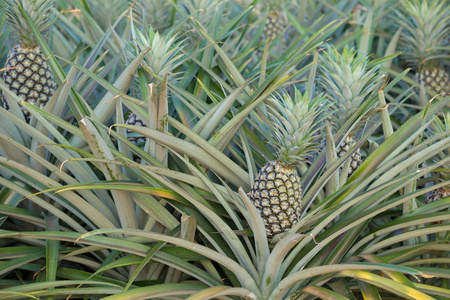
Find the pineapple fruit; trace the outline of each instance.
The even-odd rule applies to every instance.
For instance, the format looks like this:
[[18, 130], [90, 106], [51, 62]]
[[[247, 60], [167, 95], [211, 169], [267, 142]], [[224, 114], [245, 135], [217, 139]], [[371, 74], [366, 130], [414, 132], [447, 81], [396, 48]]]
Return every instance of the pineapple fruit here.
[[441, 59], [448, 57], [448, 51], [444, 48], [449, 46], [449, 40], [448, 36], [450, 28], [450, 10], [447, 2], [438, 0], [406, 0], [402, 2], [403, 6], [403, 10], [398, 13], [400, 17], [398, 22], [403, 29], [402, 43], [404, 54], [411, 66], [416, 67], [416, 73], [415, 78], [417, 82], [430, 89], [437, 94], [445, 96], [450, 93], [450, 80], [449, 75], [445, 70], [440, 68]]
[[296, 167], [304, 165], [311, 154], [317, 150], [318, 145], [312, 142], [318, 137], [314, 134], [318, 131], [318, 117], [321, 111], [323, 97], [316, 97], [312, 101], [307, 93], [302, 94], [296, 89], [293, 98], [285, 92], [282, 96], [281, 102], [277, 99], [270, 99], [273, 110], [271, 114], [273, 121], [273, 138], [272, 143], [276, 150], [277, 159], [266, 163], [260, 171], [253, 182], [249, 197], [262, 216], [268, 238], [272, 239], [275, 235], [285, 232], [298, 222], [301, 214], [302, 187]]
[[[443, 120], [437, 117], [433, 125], [433, 131], [437, 134], [439, 134], [450, 131], [450, 113], [448, 112], [443, 116]], [[426, 203], [430, 203], [450, 196], [450, 184], [445, 186], [444, 186], [434, 190], [429, 194], [427, 198]], [[440, 169], [437, 173], [437, 181], [441, 182], [450, 180], [450, 163], [445, 163]], [[447, 149], [438, 155], [437, 160], [438, 161], [442, 160], [450, 156], [450, 145]]]
[[[126, 131], [127, 133], [127, 139], [134, 144], [141, 146], [145, 143], [145, 137], [141, 135], [138, 135], [128, 128]], [[136, 125], [144, 127], [147, 127], [137, 115], [133, 113], [131, 113], [127, 119], [126, 124], [129, 125]]]
[[[427, 199], [426, 203], [430, 203], [444, 198], [450, 197], [450, 186], [444, 186], [446, 187], [442, 187], [431, 192], [427, 198]], [[447, 180], [450, 180], [450, 179], [447, 175]]]
[[[346, 46], [343, 50], [342, 54], [336, 49], [330, 47], [325, 53], [321, 55], [322, 65], [321, 63], [320, 84], [331, 103], [331, 108], [329, 120], [335, 127], [333, 132], [337, 132], [353, 115], [361, 106], [371, 93], [377, 90], [382, 78], [378, 76], [377, 72], [378, 66], [368, 67], [369, 60], [367, 56], [363, 55], [358, 56], [355, 50]], [[336, 148], [337, 156], [342, 157], [356, 142], [352, 133], [349, 133]], [[350, 176], [362, 162], [363, 158], [359, 148], [352, 155], [348, 175]]]
[[287, 27], [287, 23], [286, 19], [287, 19], [283, 12], [274, 9], [269, 12], [264, 28], [264, 35], [266, 39], [271, 38], [275, 38], [280, 34], [281, 34], [286, 27]]
[[[126, 132], [128, 141], [129, 141], [134, 144], [141, 148], [145, 146], [146, 139], [142, 134], [138, 134], [127, 128]], [[148, 127], [147, 126], [136, 114], [132, 113], [131, 112], [129, 116], [127, 119], [126, 124], [129, 125], [136, 125], [144, 127]], [[141, 163], [142, 161], [141, 157], [135, 154], [133, 154], [133, 160], [137, 163]]]
[[[40, 32], [43, 33], [47, 30], [51, 23], [54, 0], [5, 0], [6, 12], [6, 21], [9, 26], [17, 38], [18, 44], [9, 52], [2, 77], [9, 89], [25, 101], [34, 105], [38, 104], [42, 109], [56, 90], [56, 84], [51, 71], [34, 36], [30, 27], [20, 11], [19, 5], [26, 11]], [[28, 123], [30, 119], [30, 113], [22, 108], [23, 113]], [[9, 109], [8, 103], [3, 95], [2, 100], [2, 104], [5, 109]]]

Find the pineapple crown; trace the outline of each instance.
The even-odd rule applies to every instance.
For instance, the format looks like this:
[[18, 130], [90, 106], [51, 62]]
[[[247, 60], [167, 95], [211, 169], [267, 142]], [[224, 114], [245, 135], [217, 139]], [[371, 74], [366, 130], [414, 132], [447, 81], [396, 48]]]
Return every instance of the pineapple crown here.
[[170, 21], [168, 19], [172, 16], [169, 10], [173, 7], [170, 2], [166, 0], [141, 0], [136, 2], [133, 6], [133, 16], [143, 27], [147, 27], [150, 23], [153, 27], [161, 32], [170, 25]]
[[273, 138], [272, 143], [277, 152], [277, 157], [281, 164], [288, 167], [298, 166], [304, 164], [311, 153], [318, 150], [319, 144], [314, 142], [318, 137], [319, 127], [324, 124], [320, 120], [320, 116], [324, 110], [324, 96], [319, 96], [311, 99], [307, 91], [303, 95], [295, 87], [293, 99], [286, 90], [280, 95], [269, 99], [269, 111], [273, 124]]
[[369, 59], [366, 55], [358, 55], [354, 49], [347, 46], [344, 48], [342, 54], [335, 48], [330, 46], [326, 52], [321, 55], [322, 65], [319, 80], [322, 87], [334, 108], [335, 120], [338, 126], [344, 124], [363, 103], [371, 93], [378, 89], [382, 80], [377, 71], [380, 65], [370, 66]]
[[290, 1], [288, 0], [279, 0], [275, 1], [271, 0], [261, 0], [263, 1], [259, 1], [258, 5], [260, 10], [263, 11], [273, 12], [274, 11], [280, 11], [289, 4]]
[[177, 35], [172, 36], [172, 30], [163, 36], [162, 36], [150, 26], [147, 35], [138, 30], [135, 30], [134, 41], [128, 44], [128, 53], [129, 58], [133, 59], [140, 53], [149, 47], [151, 49], [144, 58], [143, 63], [144, 68], [153, 76], [159, 78], [163, 78], [167, 73], [171, 72], [183, 62], [182, 58], [182, 54], [179, 53], [183, 46], [183, 41], [176, 41]]
[[404, 55], [408, 62], [419, 67], [419, 71], [437, 67], [440, 58], [448, 56], [449, 48], [450, 14], [448, 7], [448, 2], [439, 0], [402, 0], [402, 10], [397, 10], [399, 26], [403, 27], [402, 36], [400, 43], [404, 51]]
[[216, 0], [186, 0], [181, 3], [181, 5], [189, 15], [199, 21], [203, 24], [207, 24], [209, 20], [213, 17], [215, 11], [218, 5], [221, 5], [222, 1]]
[[20, 5], [29, 16], [41, 34], [45, 34], [51, 25], [54, 17], [53, 12], [54, 4], [54, 0], [4, 0], [3, 6], [5, 7], [6, 21], [11, 29], [16, 34], [19, 43], [22, 47], [31, 48], [37, 46], [37, 42], [33, 34], [32, 30], [27, 21], [23, 16], [19, 8]]

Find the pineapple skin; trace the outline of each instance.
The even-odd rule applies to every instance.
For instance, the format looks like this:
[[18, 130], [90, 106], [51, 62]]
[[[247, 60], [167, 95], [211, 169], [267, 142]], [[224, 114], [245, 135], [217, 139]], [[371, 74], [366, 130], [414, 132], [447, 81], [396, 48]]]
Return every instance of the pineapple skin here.
[[[133, 137], [133, 131], [129, 129], [126, 130], [128, 136], [127, 138], [131, 143], [136, 144], [140, 144], [145, 143], [146, 139], [143, 135], [136, 135], [136, 133]], [[131, 113], [126, 122], [127, 125], [135, 125], [145, 127], [147, 127], [137, 115], [133, 113]]]
[[450, 186], [446, 186], [448, 187], [442, 187], [438, 189], [432, 191], [428, 196], [426, 202], [427, 204], [432, 202], [437, 201], [444, 198], [450, 197]]
[[448, 73], [444, 70], [440, 68], [434, 68], [432, 69], [426, 69], [419, 73], [416, 73], [415, 80], [421, 84], [423, 83], [425, 87], [430, 89], [437, 94], [441, 94], [444, 96], [450, 94], [450, 78]]
[[280, 34], [281, 34], [287, 25], [285, 21], [285, 20], [280, 12], [273, 10], [268, 15], [266, 23], [264, 27], [264, 34], [265, 38], [275, 38]]
[[270, 240], [276, 235], [284, 232], [288, 230], [297, 223], [301, 215], [301, 206], [302, 192], [299, 175], [294, 167], [288, 167], [284, 166], [277, 160], [267, 162], [260, 171], [252, 185], [249, 197], [259, 212], [263, 219], [267, 235]]
[[[350, 167], [348, 172], [348, 176], [352, 175], [355, 170], [362, 164], [363, 158], [359, 148], [350, 156], [351, 163], [350, 161]], [[344, 142], [339, 145], [336, 149], [337, 154], [338, 158], [339, 158], [345, 155], [356, 142], [351, 136], [347, 136], [344, 141]]]
[[[126, 132], [128, 141], [138, 146], [144, 147], [142, 146], [145, 145], [146, 140], [145, 136], [136, 133], [129, 129], [127, 129]], [[143, 123], [143, 122], [136, 114], [132, 113], [131, 113], [128, 118], [126, 122], [127, 125], [136, 125], [138, 126], [147, 127], [147, 125]], [[142, 162], [142, 158], [135, 154], [133, 154], [133, 159], [135, 162], [140, 164]]]
[[[338, 158], [340, 158], [345, 155], [356, 142], [351, 136], [347, 136], [343, 142], [337, 147], [336, 148], [336, 153]], [[363, 157], [361, 153], [359, 147], [350, 157], [351, 162], [350, 163], [350, 167], [348, 172], [348, 176], [351, 176], [357, 168], [361, 165], [363, 161]], [[322, 140], [318, 150], [320, 150], [314, 154], [314, 159], [317, 159], [319, 152], [324, 150], [326, 143], [326, 138], [322, 139]]]
[[[9, 89], [22, 99], [31, 104], [39, 103], [40, 107], [44, 107], [56, 90], [56, 83], [47, 62], [43, 56], [40, 47], [37, 46], [32, 48], [23, 47], [19, 43], [9, 52], [2, 77]], [[28, 123], [30, 118], [30, 113], [21, 107], [23, 113]], [[4, 96], [2, 98], [2, 104], [5, 109], [10, 109]]]

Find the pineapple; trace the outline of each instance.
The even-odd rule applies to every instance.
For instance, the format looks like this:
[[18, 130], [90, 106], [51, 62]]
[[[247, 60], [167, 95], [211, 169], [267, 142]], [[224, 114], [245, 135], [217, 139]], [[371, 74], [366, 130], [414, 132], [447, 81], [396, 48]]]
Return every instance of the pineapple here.
[[[53, 76], [44, 56], [34, 37], [31, 28], [23, 17], [19, 9], [19, 5], [26, 11], [40, 32], [43, 33], [47, 30], [51, 23], [54, 0], [5, 0], [6, 10], [6, 22], [15, 34], [18, 42], [8, 54], [7, 59], [2, 77], [9, 89], [22, 99], [34, 105], [37, 104], [43, 108], [55, 91], [56, 85]], [[22, 108], [23, 113], [28, 123], [30, 119], [30, 113]], [[5, 109], [9, 109], [8, 103], [3, 95], [2, 100], [2, 104]]]
[[274, 9], [269, 12], [264, 28], [264, 35], [266, 39], [269, 38], [275, 38], [280, 34], [284, 31], [283, 30], [287, 27], [287, 19], [283, 12]]
[[[128, 140], [134, 144], [142, 146], [145, 142], [145, 137], [141, 135], [138, 135], [131, 130], [127, 129], [126, 131], [128, 136], [127, 137]], [[126, 124], [131, 125], [136, 125], [144, 127], [147, 127], [137, 115], [133, 113], [131, 113], [126, 122]]]
[[450, 28], [450, 10], [447, 2], [438, 0], [406, 0], [402, 2], [403, 6], [403, 10], [399, 12], [399, 25], [403, 27], [403, 34], [401, 42], [404, 50], [404, 54], [411, 66], [416, 67], [416, 73], [415, 77], [416, 81], [438, 94], [445, 96], [450, 93], [450, 80], [449, 75], [445, 70], [440, 68], [441, 58], [448, 57], [448, 52], [449, 40], [448, 36]]
[[263, 31], [263, 35], [265, 39], [273, 38], [274, 39], [278, 37], [289, 25], [287, 17], [285, 10], [289, 2], [285, 0], [280, 0], [276, 2], [269, 0], [265, 1], [260, 1], [257, 10], [261, 16], [265, 16], [266, 20]]
[[[426, 203], [430, 203], [444, 198], [450, 197], [450, 184], [449, 186], [443, 187], [442, 187], [431, 192], [427, 198], [427, 199]], [[450, 180], [450, 178], [447, 174], [447, 180]]]
[[[377, 90], [382, 78], [377, 75], [378, 65], [369, 69], [367, 56], [363, 55], [357, 56], [355, 50], [346, 46], [341, 54], [335, 49], [330, 47], [327, 52], [321, 56], [322, 61], [320, 77], [320, 83], [327, 96], [331, 102], [333, 111], [330, 116], [331, 122], [335, 127], [333, 131], [335, 132], [346, 123], [361, 106], [371, 93]], [[341, 142], [336, 148], [337, 155], [340, 159], [356, 142], [351, 132]], [[362, 162], [363, 158], [359, 148], [351, 157], [350, 167], [348, 175], [350, 176]]]
[[[448, 111], [443, 117], [443, 122], [440, 118], [436, 118], [433, 127], [433, 131], [437, 134], [439, 134], [450, 130], [450, 114]], [[429, 203], [448, 197], [450, 197], [450, 184], [443, 187], [437, 189], [431, 192], [428, 196], [426, 202]], [[439, 170], [437, 174], [438, 175], [437, 180], [442, 182], [450, 180], [450, 163], [445, 163]], [[450, 156], [450, 146], [437, 157], [437, 161], [440, 161]]]
[[269, 239], [289, 229], [298, 222], [301, 214], [302, 187], [296, 168], [304, 165], [311, 154], [317, 150], [318, 145], [312, 142], [318, 137], [314, 134], [318, 131], [317, 118], [322, 110], [321, 102], [324, 97], [318, 97], [311, 100], [307, 92], [302, 95], [299, 91], [295, 90], [293, 99], [285, 92], [280, 102], [276, 99], [271, 99], [273, 113], [271, 114], [273, 121], [273, 136], [272, 143], [276, 150], [277, 159], [267, 162], [259, 172], [252, 185], [249, 197], [262, 216], [265, 226], [267, 235]]
[[[142, 148], [145, 146], [146, 139], [143, 135], [139, 134], [136, 133], [129, 129], [126, 130], [127, 135], [127, 139], [132, 143]], [[131, 125], [136, 125], [144, 127], [148, 127], [147, 126], [136, 114], [132, 113], [131, 112], [129, 116], [127, 119], [126, 124]], [[137, 155], [133, 154], [133, 160], [137, 163], [141, 163], [142, 159]]]
[[[162, 80], [166, 74], [169, 74], [182, 63], [182, 55], [179, 53], [183, 46], [182, 45], [183, 41], [176, 41], [177, 36], [172, 36], [170, 32], [163, 36], [162, 36], [150, 26], [148, 32], [148, 36], [146, 36], [141, 32], [136, 30], [135, 33], [136, 38], [134, 43], [129, 43], [127, 50], [128, 50], [128, 57], [133, 59], [145, 49], [150, 48], [150, 50], [144, 59], [143, 66], [149, 76], [148, 81], [157, 83], [157, 82]], [[142, 145], [145, 141], [145, 139], [142, 135], [138, 135], [127, 129], [128, 140], [134, 143]], [[131, 112], [125, 124], [134, 125], [146, 126], [142, 120], [138, 118], [136, 114], [132, 113]]]

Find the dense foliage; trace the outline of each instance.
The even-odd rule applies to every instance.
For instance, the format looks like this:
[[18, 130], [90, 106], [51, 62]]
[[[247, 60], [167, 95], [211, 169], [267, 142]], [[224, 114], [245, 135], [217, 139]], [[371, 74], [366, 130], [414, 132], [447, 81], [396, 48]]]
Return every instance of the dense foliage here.
[[[443, 0], [340, 0], [320, 1], [298, 0], [56, 0], [5, 0], [0, 10], [0, 50], [2, 106], [0, 112], [0, 299], [249, 299], [268, 300], [295, 299], [450, 299], [450, 107], [448, 66], [450, 6]], [[37, 92], [47, 87], [45, 98]]]

